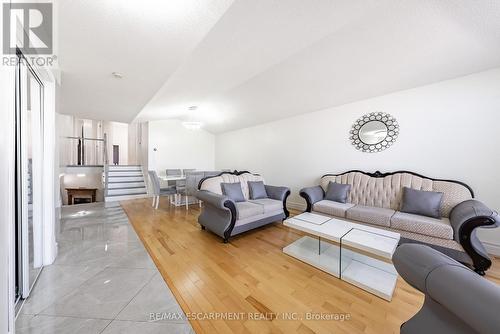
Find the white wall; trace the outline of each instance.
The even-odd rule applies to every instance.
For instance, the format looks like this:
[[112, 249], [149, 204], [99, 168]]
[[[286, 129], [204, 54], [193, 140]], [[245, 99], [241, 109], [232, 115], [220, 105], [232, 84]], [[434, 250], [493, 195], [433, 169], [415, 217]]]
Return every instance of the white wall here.
[[170, 168], [178, 168], [182, 169], [193, 168], [203, 170], [213, 170], [215, 165], [214, 161], [215, 155], [215, 140], [214, 135], [203, 130], [188, 130], [182, 126], [181, 122], [176, 120], [149, 121], [148, 138], [148, 168], [155, 170], [161, 174], [165, 174], [165, 169]]
[[128, 125], [128, 164], [134, 165], [138, 164], [138, 158], [140, 154], [138, 153], [140, 140], [139, 136], [140, 134], [140, 123], [132, 123]]
[[[297, 195], [301, 187], [317, 184], [320, 176], [329, 172], [337, 173], [353, 169], [377, 171], [411, 170], [431, 177], [454, 179], [466, 182], [476, 191], [476, 197], [495, 209], [500, 209], [500, 68], [443, 82], [298, 116], [258, 126], [218, 135], [216, 139], [216, 168], [228, 167], [261, 173], [269, 184], [286, 185], [292, 189], [291, 203], [300, 206], [305, 202]], [[400, 135], [396, 143], [386, 151], [372, 154], [358, 152], [349, 142], [348, 135], [352, 123], [362, 114], [380, 110], [396, 117], [400, 125]], [[481, 240], [500, 246], [500, 228], [481, 234]]]
[[143, 170], [146, 175], [149, 165], [148, 166], [149, 161], [149, 155], [148, 151], [149, 143], [149, 122], [145, 122], [139, 124], [138, 131], [138, 136], [139, 141], [138, 146], [138, 151], [137, 149], [138, 154], [137, 158], [138, 164], [142, 165]]
[[107, 135], [108, 141], [108, 154], [109, 164], [113, 164], [113, 145], [119, 145], [119, 164], [124, 165], [128, 164], [128, 159], [129, 155], [128, 146], [129, 143], [128, 132], [129, 125], [127, 123], [113, 122], [104, 122], [104, 131]]
[[80, 136], [81, 133], [76, 134], [74, 128], [74, 116], [70, 115], [66, 115], [57, 113], [56, 116], [56, 136], [57, 140], [58, 162], [58, 166], [62, 166], [69, 165], [77, 163], [77, 140], [72, 140], [66, 139], [63, 137], [76, 136]]

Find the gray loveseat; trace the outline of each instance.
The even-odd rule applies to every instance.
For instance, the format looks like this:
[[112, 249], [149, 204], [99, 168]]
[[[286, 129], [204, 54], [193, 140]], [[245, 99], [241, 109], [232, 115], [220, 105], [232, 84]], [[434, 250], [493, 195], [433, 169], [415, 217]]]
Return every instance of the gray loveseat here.
[[439, 333], [444, 334], [489, 333], [498, 333], [500, 329], [500, 318], [497, 313], [500, 308], [500, 287], [477, 275], [469, 269], [443, 254], [423, 245], [414, 245], [406, 244], [398, 247], [393, 257], [394, 266], [403, 279], [412, 286], [425, 294], [425, 301], [419, 312], [401, 326], [401, 334]]
[[[248, 182], [263, 181], [265, 180], [259, 175], [246, 172], [225, 172], [215, 176], [205, 178], [200, 181], [196, 197], [204, 203], [203, 209], [199, 216], [198, 221], [203, 229], [207, 229], [223, 238], [224, 242], [228, 242], [230, 237], [273, 222], [280, 221], [288, 217], [289, 213], [286, 207], [286, 201], [290, 193], [290, 188], [265, 185], [265, 190], [267, 194], [267, 198], [251, 199], [249, 191]], [[240, 183], [242, 192], [246, 201], [236, 202], [223, 194], [221, 184], [224, 183]]]
[[[306, 200], [307, 206], [306, 211], [350, 220], [384, 229], [392, 230], [401, 234], [401, 243], [418, 243], [428, 245], [473, 268], [481, 275], [491, 266], [491, 261], [484, 247], [477, 237], [476, 232], [476, 227], [495, 227], [499, 225], [500, 221], [497, 213], [488, 208], [482, 203], [473, 199], [474, 195], [472, 189], [463, 183], [457, 181], [432, 179], [411, 172], [403, 171], [388, 173], [368, 173], [360, 171], [351, 171], [341, 174], [327, 174], [322, 177], [319, 186], [305, 188], [300, 191], [300, 195]], [[432, 218], [425, 216], [400, 212], [404, 187], [413, 189], [443, 193], [442, 201], [440, 205], [440, 219]], [[325, 200], [325, 192], [330, 182], [351, 185], [346, 204]]]

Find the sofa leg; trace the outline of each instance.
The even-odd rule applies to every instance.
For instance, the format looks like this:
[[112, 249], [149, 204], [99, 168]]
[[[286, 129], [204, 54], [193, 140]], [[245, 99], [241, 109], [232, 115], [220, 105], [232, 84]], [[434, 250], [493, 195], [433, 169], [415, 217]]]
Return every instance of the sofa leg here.
[[206, 227], [202, 225], [201, 224], [201, 229], [204, 230], [206, 229]]

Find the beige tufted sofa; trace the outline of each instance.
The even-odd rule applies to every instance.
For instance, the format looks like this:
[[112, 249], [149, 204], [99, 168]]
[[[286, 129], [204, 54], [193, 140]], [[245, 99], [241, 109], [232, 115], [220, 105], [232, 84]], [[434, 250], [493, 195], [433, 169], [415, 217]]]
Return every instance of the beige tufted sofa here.
[[[306, 200], [307, 206], [306, 211], [350, 220], [384, 229], [392, 230], [401, 234], [402, 242], [422, 243], [431, 246], [464, 263], [474, 266], [478, 272], [483, 272], [492, 264], [483, 246], [477, 238], [474, 229], [479, 226], [498, 226], [498, 215], [489, 209], [480, 202], [473, 199], [474, 195], [472, 189], [465, 184], [457, 181], [432, 179], [411, 172], [375, 173], [368, 173], [360, 171], [350, 171], [342, 174], [327, 174], [322, 177], [319, 186], [301, 189], [300, 195]], [[437, 219], [398, 211], [401, 206], [404, 186], [418, 190], [443, 192], [443, 199], [440, 210], [442, 218]], [[338, 183], [351, 185], [347, 203], [340, 203], [323, 199], [330, 181]]]
[[[249, 192], [248, 182], [253, 181], [264, 181], [263, 177], [259, 175], [246, 172], [240, 172], [236, 171], [231, 173], [225, 172], [215, 176], [205, 178], [200, 181], [196, 197], [204, 203], [202, 211], [198, 218], [199, 223], [203, 229], [207, 229], [223, 238], [224, 242], [228, 242], [230, 237], [277, 221], [281, 221], [289, 215], [286, 205], [286, 200], [290, 193], [290, 188], [265, 185], [268, 198], [251, 199]], [[239, 183], [246, 201], [240, 202], [235, 202], [222, 194], [221, 183]]]

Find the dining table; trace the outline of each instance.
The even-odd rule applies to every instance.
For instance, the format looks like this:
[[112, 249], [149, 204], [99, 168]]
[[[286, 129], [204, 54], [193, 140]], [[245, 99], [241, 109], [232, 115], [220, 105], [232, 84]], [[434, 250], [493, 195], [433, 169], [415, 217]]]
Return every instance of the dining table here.
[[[172, 181], [185, 181], [186, 179], [186, 175], [184, 174], [180, 174], [182, 175], [175, 175], [161, 176], [159, 177], [161, 181], [167, 182]], [[183, 205], [182, 200], [182, 196], [179, 196], [181, 195], [177, 193], [173, 195], [173, 200], [170, 201], [172, 205], [179, 206]]]

